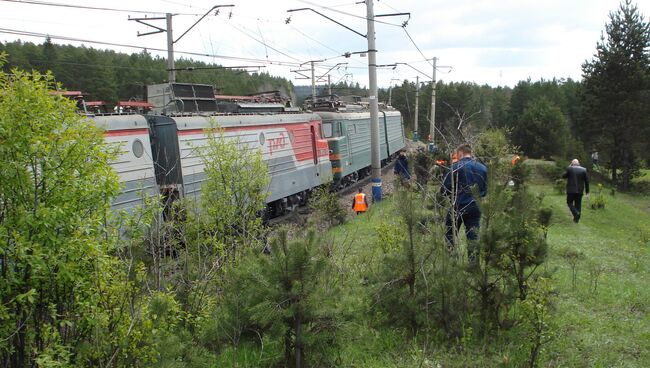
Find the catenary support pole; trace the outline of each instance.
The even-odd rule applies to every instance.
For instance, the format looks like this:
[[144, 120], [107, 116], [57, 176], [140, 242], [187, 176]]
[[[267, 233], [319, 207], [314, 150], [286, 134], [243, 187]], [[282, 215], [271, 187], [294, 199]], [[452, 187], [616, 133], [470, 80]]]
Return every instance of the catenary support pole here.
[[414, 123], [413, 140], [416, 141], [418, 140], [418, 130], [419, 108], [419, 87], [420, 89], [419, 80], [419, 76], [416, 76], [416, 83], [415, 112]]
[[312, 89], [311, 93], [312, 97], [312, 102], [315, 102], [316, 95], [315, 76], [314, 61], [310, 61], [311, 71], [311, 85]]
[[170, 83], [175, 82], [175, 77], [176, 73], [175, 69], [174, 52], [174, 43], [172, 25], [172, 13], [166, 13], [166, 24], [167, 38], [168, 58], [167, 62], [168, 70], [168, 78]]
[[328, 75], [328, 95], [331, 96], [332, 94], [331, 76], [329, 73]]
[[431, 143], [435, 144], [435, 134], [436, 130], [435, 123], [435, 118], [436, 96], [436, 69], [437, 57], [433, 57], [433, 62], [432, 87], [431, 105], [430, 128]]
[[377, 88], [376, 55], [374, 13], [373, 0], [366, 0], [367, 12], [367, 31], [368, 53], [369, 79], [369, 89], [371, 129], [371, 170], [372, 192], [374, 201], [380, 201], [382, 197], [381, 162], [380, 155], [380, 141], [378, 112]]

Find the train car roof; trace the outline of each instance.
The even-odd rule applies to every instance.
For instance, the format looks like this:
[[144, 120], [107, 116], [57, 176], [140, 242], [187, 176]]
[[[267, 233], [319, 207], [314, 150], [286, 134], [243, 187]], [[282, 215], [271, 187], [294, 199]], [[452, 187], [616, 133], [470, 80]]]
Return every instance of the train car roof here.
[[[324, 120], [348, 120], [370, 118], [370, 112], [366, 110], [362, 111], [345, 112], [323, 111], [319, 111], [313, 112], [320, 116]], [[380, 116], [384, 113], [388, 116], [400, 116], [401, 114], [398, 110], [389, 110], [383, 111], [379, 110]]]
[[120, 115], [101, 115], [89, 117], [90, 119], [94, 121], [97, 126], [105, 130], [111, 131], [114, 130], [131, 130], [148, 128], [148, 124], [146, 119], [143, 115], [137, 114], [122, 114]]
[[220, 127], [224, 128], [235, 127], [257, 126], [304, 123], [316, 120], [320, 121], [321, 119], [318, 115], [310, 113], [293, 113], [289, 114], [275, 113], [273, 114], [262, 114], [230, 115], [226, 114], [222, 115], [208, 115], [176, 116], [172, 118], [176, 121], [178, 130], [186, 130], [208, 128], [212, 126], [212, 121]]

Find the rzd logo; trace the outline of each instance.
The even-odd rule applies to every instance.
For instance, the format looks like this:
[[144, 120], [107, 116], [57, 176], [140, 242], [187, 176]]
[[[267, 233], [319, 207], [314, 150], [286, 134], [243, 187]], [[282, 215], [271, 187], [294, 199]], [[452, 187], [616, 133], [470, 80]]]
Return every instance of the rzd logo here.
[[272, 155], [274, 151], [285, 148], [287, 144], [286, 139], [284, 132], [281, 132], [279, 137], [277, 138], [271, 138], [267, 139], [269, 151], [269, 154]]

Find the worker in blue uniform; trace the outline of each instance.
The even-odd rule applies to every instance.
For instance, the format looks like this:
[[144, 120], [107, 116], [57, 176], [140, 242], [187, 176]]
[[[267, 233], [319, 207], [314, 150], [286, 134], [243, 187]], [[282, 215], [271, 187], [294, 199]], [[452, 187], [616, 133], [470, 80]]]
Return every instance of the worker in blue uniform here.
[[455, 152], [459, 160], [453, 164], [450, 171], [446, 174], [440, 191], [445, 195], [450, 196], [452, 204], [446, 218], [446, 239], [450, 250], [455, 250], [454, 235], [460, 228], [461, 224], [464, 224], [468, 245], [468, 258], [470, 265], [477, 265], [479, 258], [478, 232], [479, 234], [481, 212], [478, 204], [472, 192], [472, 188], [477, 186], [479, 195], [483, 198], [487, 192], [487, 168], [472, 157], [472, 147], [468, 144], [461, 144]]
[[402, 149], [400, 152], [394, 167], [394, 174], [399, 175], [402, 181], [408, 181], [411, 177], [408, 166], [408, 159], [406, 155], [406, 150]]

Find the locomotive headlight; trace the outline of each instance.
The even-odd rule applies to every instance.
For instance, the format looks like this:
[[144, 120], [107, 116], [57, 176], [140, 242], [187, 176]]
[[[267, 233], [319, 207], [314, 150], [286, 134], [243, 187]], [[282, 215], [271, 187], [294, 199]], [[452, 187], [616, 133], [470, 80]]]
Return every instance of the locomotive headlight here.
[[133, 142], [132, 147], [132, 151], [136, 158], [139, 158], [143, 156], [144, 152], [144, 146], [140, 139], [135, 139]]

